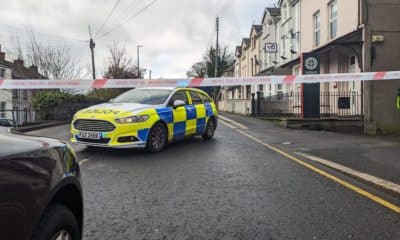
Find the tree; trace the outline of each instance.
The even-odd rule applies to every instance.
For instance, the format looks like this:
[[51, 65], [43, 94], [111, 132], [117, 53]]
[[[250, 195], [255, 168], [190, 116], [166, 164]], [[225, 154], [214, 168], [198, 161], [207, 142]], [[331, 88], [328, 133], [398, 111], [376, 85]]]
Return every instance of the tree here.
[[202, 61], [196, 63], [192, 65], [191, 69], [187, 73], [188, 77], [221, 77], [228, 73], [233, 71], [234, 61], [233, 55], [228, 52], [228, 48], [224, 47], [223, 49], [219, 49], [218, 66], [217, 76], [215, 75], [216, 55], [216, 51], [214, 47], [209, 47], [206, 51], [203, 56]]
[[145, 70], [141, 69], [140, 72], [140, 76], [138, 76], [138, 72], [137, 67], [133, 62], [133, 60], [128, 54], [126, 47], [118, 44], [119, 43], [115, 42], [109, 47], [109, 55], [106, 60], [106, 71], [104, 74], [104, 78], [121, 79], [136, 79], [144, 77]]
[[[143, 78], [145, 72], [144, 68], [140, 70], [140, 77], [138, 74], [137, 66], [133, 63], [133, 59], [128, 55], [128, 52], [125, 46], [120, 45], [115, 41], [109, 48], [109, 56], [105, 60], [105, 66], [106, 72], [103, 74], [104, 78], [113, 79], [136, 79]], [[129, 89], [99, 89], [91, 93], [91, 94], [103, 100], [107, 101], [115, 97], [128, 90]]]
[[[72, 51], [70, 45], [61, 42], [55, 45], [45, 43], [38, 40], [37, 33], [30, 26], [25, 28], [26, 39], [23, 45], [26, 46], [24, 50], [21, 46], [21, 42], [19, 36], [15, 41], [17, 45], [16, 50], [18, 58], [22, 60], [26, 60], [30, 65], [34, 65], [38, 67], [38, 71], [47, 79], [78, 79], [84, 77], [84, 72], [78, 60], [72, 55]], [[77, 91], [70, 89], [62, 89], [61, 92], [72, 93]]]
[[[215, 74], [216, 58], [216, 51], [214, 47], [209, 47], [205, 53], [204, 53], [202, 61], [196, 63], [192, 65], [191, 69], [187, 72], [187, 76], [190, 77], [202, 78], [207, 77], [221, 77], [228, 74], [233, 72], [234, 64], [234, 58], [232, 54], [228, 52], [228, 48], [224, 47], [223, 49], [219, 49], [217, 76]], [[218, 100], [219, 97], [220, 87], [206, 87], [202, 89], [209, 93], [214, 99], [214, 100]]]

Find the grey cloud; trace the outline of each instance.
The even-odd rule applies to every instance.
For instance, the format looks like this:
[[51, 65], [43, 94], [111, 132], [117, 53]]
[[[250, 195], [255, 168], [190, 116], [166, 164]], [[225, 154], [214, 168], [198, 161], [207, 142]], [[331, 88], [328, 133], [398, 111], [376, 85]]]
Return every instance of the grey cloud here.
[[[152, 69], [154, 77], [185, 77], [186, 72], [194, 62], [200, 60], [202, 54], [208, 46], [215, 44], [214, 22], [217, 15], [221, 17], [221, 43], [227, 45], [232, 49], [239, 43], [241, 38], [248, 35], [253, 21], [259, 22], [264, 8], [276, 0], [192, 0], [160, 0], [140, 15], [101, 39], [96, 39], [96, 62], [100, 65], [107, 54], [107, 48], [114, 41], [124, 44], [133, 58], [136, 58], [136, 45], [141, 43], [144, 47], [141, 51], [142, 66]], [[11, 1], [0, 0], [0, 14], [2, 18], [0, 29], [6, 29], [5, 36], [0, 36], [0, 45], [12, 44], [10, 37], [17, 34], [23, 35], [22, 26], [29, 25], [44, 35], [40, 39], [46, 42], [55, 43], [63, 41], [71, 45], [75, 55], [83, 61], [83, 66], [90, 62], [88, 44], [77, 40], [88, 40], [88, 34], [87, 25], [91, 24], [95, 33], [103, 22], [115, 2], [110, 0], [15, 0]], [[136, 12], [135, 8], [142, 6], [151, 0], [121, 0], [118, 8], [102, 32], [106, 32], [122, 23]]]

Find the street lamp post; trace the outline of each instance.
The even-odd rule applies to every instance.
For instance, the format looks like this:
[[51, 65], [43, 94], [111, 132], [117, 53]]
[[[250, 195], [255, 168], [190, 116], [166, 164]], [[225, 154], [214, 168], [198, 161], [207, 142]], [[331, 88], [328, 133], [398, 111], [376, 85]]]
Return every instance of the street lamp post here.
[[140, 63], [139, 52], [140, 48], [144, 47], [140, 45], [138, 45], [137, 48], [137, 66], [138, 80], [140, 77]]

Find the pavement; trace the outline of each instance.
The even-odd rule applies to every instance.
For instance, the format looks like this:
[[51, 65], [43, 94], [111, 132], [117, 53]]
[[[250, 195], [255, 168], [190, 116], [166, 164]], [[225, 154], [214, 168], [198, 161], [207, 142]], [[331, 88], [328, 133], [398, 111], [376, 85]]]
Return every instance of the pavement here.
[[[261, 120], [222, 113], [229, 121], [221, 120], [214, 141], [205, 141], [197, 137], [171, 144], [161, 154], [150, 154], [142, 150], [119, 150], [87, 148], [79, 145], [73, 145], [81, 162], [85, 207], [84, 239], [280, 239], [374, 239], [400, 240], [400, 198], [339, 172], [294, 155], [293, 151], [315, 155], [346, 164], [350, 162], [360, 169], [373, 169], [365, 166], [379, 167], [372, 173], [381, 174], [388, 180], [398, 180], [400, 171], [383, 174], [387, 166], [396, 161], [395, 143], [377, 138], [372, 139], [359, 136], [338, 135], [334, 133], [288, 130]], [[69, 140], [69, 125], [63, 125], [28, 133], [34, 135], [52, 137], [65, 140]], [[370, 159], [367, 164], [362, 164], [361, 159]]]
[[302, 153], [313, 156], [325, 159], [361, 172], [366, 173], [400, 185], [400, 137], [370, 136], [354, 133], [342, 133], [323, 131], [293, 130], [284, 128], [274, 123], [241, 115], [237, 115], [228, 113], [223, 113], [223, 115], [242, 124], [248, 125], [250, 129], [254, 131], [255, 135], [271, 143], [285, 147], [294, 152]]

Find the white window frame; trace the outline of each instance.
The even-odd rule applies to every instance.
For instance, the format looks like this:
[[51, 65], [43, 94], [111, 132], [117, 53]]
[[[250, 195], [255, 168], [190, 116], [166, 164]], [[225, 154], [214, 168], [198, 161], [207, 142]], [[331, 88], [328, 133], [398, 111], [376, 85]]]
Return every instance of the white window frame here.
[[285, 2], [282, 7], [282, 20], [284, 21], [288, 18], [287, 14], [287, 10], [288, 6], [286, 2]]
[[3, 102], [5, 101], [1, 102], [0, 103], [0, 118], [6, 118], [6, 113], [5, 111], [7, 107], [7, 102]]
[[[328, 10], [329, 16], [329, 39], [331, 40], [336, 38], [337, 37], [338, 25], [338, 11], [337, 0], [332, 0], [328, 5], [329, 12]], [[334, 22], [336, 26], [335, 32], [333, 35], [332, 28]], [[334, 17], [333, 18], [332, 14], [334, 8], [336, 11], [336, 16]]]
[[[313, 36], [314, 47], [316, 47], [320, 46], [321, 42], [321, 17], [319, 9], [313, 16], [314, 28], [314, 38]], [[318, 35], [318, 39], [317, 37]]]

